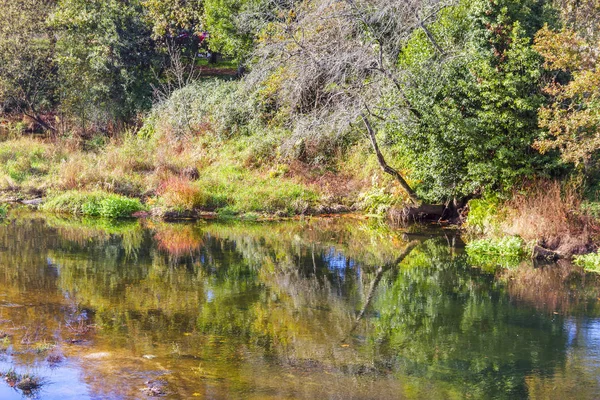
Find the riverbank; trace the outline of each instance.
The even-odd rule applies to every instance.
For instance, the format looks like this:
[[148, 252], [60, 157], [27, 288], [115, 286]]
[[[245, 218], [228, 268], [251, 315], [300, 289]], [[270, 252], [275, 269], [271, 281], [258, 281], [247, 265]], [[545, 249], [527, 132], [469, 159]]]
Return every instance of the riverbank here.
[[[194, 137], [175, 141], [146, 139], [134, 134], [129, 134], [117, 139], [92, 138], [86, 141], [66, 138], [53, 140], [21, 137], [0, 143], [0, 202], [8, 203], [43, 198], [48, 211], [93, 215], [102, 213], [89, 205], [100, 198], [108, 199], [116, 206], [127, 204], [123, 212], [114, 209], [104, 216], [121, 217], [141, 210], [156, 216], [199, 216], [208, 213], [231, 216], [247, 215], [266, 216], [286, 216], [370, 210], [383, 213], [386, 209], [374, 210], [370, 195], [374, 189], [385, 194], [386, 206], [390, 206], [395, 202], [388, 190], [394, 185], [377, 170], [377, 166], [368, 161], [368, 153], [365, 149], [357, 148], [353, 157], [336, 165], [317, 167], [298, 161], [286, 163], [278, 160], [265, 148], [260, 156], [254, 143], [216, 141], [203, 137]], [[373, 186], [373, 177], [383, 184]], [[125, 199], [134, 199], [133, 204]]]
[[[69, 138], [42, 139], [22, 136], [0, 142], [0, 203], [23, 203], [47, 212], [109, 218], [146, 217], [169, 220], [212, 218], [273, 219], [307, 215], [322, 215], [354, 212], [359, 214], [384, 218], [402, 208], [406, 199], [393, 180], [382, 172], [366, 146], [355, 145], [342, 157], [334, 158], [321, 166], [276, 156], [257, 136], [236, 141], [218, 140], [205, 136], [192, 136], [175, 141], [164, 138], [150, 139], [138, 134], [128, 133], [116, 139], [94, 137], [86, 140]], [[509, 255], [518, 253], [540, 258], [570, 258], [574, 255], [596, 254], [598, 240], [597, 203], [584, 199], [575, 185], [562, 184], [557, 181], [536, 181], [522, 186], [511, 194], [488, 194], [470, 200], [453, 223], [462, 228], [475, 251], [490, 255]]]

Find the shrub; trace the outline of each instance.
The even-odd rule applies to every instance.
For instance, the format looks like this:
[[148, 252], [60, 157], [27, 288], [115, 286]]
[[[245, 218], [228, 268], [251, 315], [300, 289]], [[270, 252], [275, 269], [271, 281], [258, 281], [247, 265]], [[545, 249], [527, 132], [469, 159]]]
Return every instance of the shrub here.
[[195, 82], [181, 89], [174, 91], [170, 98], [154, 107], [150, 116], [141, 130], [141, 134], [145, 136], [156, 134], [174, 139], [179, 139], [201, 133], [209, 130], [220, 138], [225, 138], [233, 135], [245, 133], [248, 123], [252, 116], [252, 110], [246, 103], [238, 88], [238, 83], [234, 81], [230, 82], [219, 80], [210, 80], [201, 82]]
[[468, 203], [469, 212], [465, 224], [465, 228], [470, 231], [477, 234], [486, 234], [494, 232], [499, 228], [500, 210], [500, 204], [497, 197], [486, 197], [488, 198], [476, 199], [471, 199]]
[[8, 211], [8, 207], [4, 204], [0, 204], [0, 220], [6, 218]]
[[100, 191], [88, 192], [68, 191], [51, 198], [41, 208], [46, 211], [58, 212], [110, 218], [130, 217], [133, 213], [145, 209], [138, 199], [133, 199], [119, 195]]

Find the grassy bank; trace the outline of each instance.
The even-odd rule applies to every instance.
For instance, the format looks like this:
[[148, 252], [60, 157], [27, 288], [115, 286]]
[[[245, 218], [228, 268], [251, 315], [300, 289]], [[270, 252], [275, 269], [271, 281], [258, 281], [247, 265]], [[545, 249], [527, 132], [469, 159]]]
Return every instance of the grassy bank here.
[[472, 257], [483, 265], [491, 263], [498, 265], [503, 264], [518, 264], [519, 259], [532, 257], [544, 260], [559, 258], [571, 258], [578, 264], [589, 270], [600, 270], [600, 258], [596, 254], [600, 237], [600, 227], [596, 210], [598, 205], [593, 192], [577, 181], [564, 182], [545, 180], [530, 181], [503, 197], [496, 195], [470, 200], [468, 207], [468, 215], [463, 226], [468, 241], [467, 250]]
[[[187, 215], [193, 212], [215, 212], [225, 215], [240, 215], [249, 214], [287, 216], [379, 207], [377, 197], [371, 196], [373, 188], [372, 178], [392, 186], [369, 159], [368, 149], [357, 147], [351, 157], [343, 163], [325, 168], [298, 161], [284, 162], [269, 156], [266, 160], [259, 159], [262, 152], [276, 151], [261, 149], [267, 145], [256, 138], [248, 138], [244, 141], [215, 140], [207, 136], [195, 136], [174, 140], [162, 137], [150, 139], [131, 133], [117, 139], [93, 138], [87, 140], [63, 138], [57, 139], [38, 139], [24, 136], [0, 142], [0, 195], [3, 202], [44, 197], [43, 209], [47, 211], [95, 216], [120, 217], [139, 211], [148, 211], [158, 216], [169, 213]], [[388, 203], [394, 200], [388, 196], [382, 199]], [[377, 189], [381, 193], [382, 187], [380, 183]]]

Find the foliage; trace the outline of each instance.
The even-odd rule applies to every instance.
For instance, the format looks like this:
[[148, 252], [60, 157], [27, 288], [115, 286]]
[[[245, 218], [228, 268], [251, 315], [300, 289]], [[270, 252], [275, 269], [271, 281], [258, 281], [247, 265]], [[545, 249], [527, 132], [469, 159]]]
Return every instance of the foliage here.
[[147, 19], [153, 24], [154, 35], [161, 37], [166, 35], [175, 36], [182, 30], [186, 30], [192, 33], [199, 33], [202, 29], [202, 16], [204, 0], [142, 0], [141, 3], [148, 11]]
[[138, 0], [131, 1], [115, 0], [104, 1], [60, 0], [55, 11], [51, 17], [52, 25], [57, 33], [56, 52], [56, 61], [59, 67], [59, 78], [62, 84], [61, 105], [67, 115], [76, 118], [80, 129], [84, 132], [91, 128], [101, 128], [127, 121], [139, 111], [149, 108], [152, 92], [150, 84], [154, 78], [150, 69], [157, 57], [151, 37], [151, 31], [144, 18], [143, 10]]
[[86, 192], [68, 191], [51, 198], [43, 204], [42, 209], [46, 211], [75, 214], [90, 216], [97, 216], [107, 218], [115, 218], [130, 217], [133, 213], [143, 210], [144, 208], [138, 199], [133, 199], [118, 195], [99, 191], [93, 192]]
[[585, 270], [600, 273], [600, 253], [588, 253], [590, 254], [578, 255], [574, 256], [573, 261], [576, 265], [583, 267]]
[[155, 106], [147, 121], [143, 132], [151, 132], [174, 139], [212, 132], [221, 139], [246, 133], [251, 117], [251, 110], [245, 103], [237, 82], [229, 82], [216, 79], [193, 83], [176, 91], [165, 101]]
[[[437, 201], [466, 196], [477, 191], [510, 188], [517, 178], [531, 174], [542, 166], [542, 159], [530, 148], [538, 133], [536, 113], [543, 100], [540, 89], [540, 80], [542, 76], [541, 60], [529, 45], [536, 26], [526, 29], [539, 19], [542, 2], [509, 0], [493, 2], [482, 1], [462, 2], [458, 7], [449, 9], [429, 28], [431, 37], [420, 31], [415, 32], [400, 56], [400, 62], [407, 71], [407, 88], [404, 96], [419, 114], [407, 123], [401, 115], [390, 120], [385, 128], [391, 141], [398, 142], [411, 167], [411, 176], [420, 181], [418, 191], [426, 200]], [[389, 107], [402, 99], [394, 95], [383, 105]]]
[[469, 262], [474, 265], [491, 268], [498, 266], [506, 267], [517, 266], [524, 258], [525, 254], [525, 243], [519, 236], [507, 236], [499, 239], [481, 239], [472, 241], [467, 244], [466, 249], [469, 258]]
[[[575, 22], [566, 21], [562, 30], [554, 30], [546, 26], [536, 34], [535, 49], [545, 58], [545, 68], [555, 72], [555, 78], [545, 86], [544, 90], [551, 102], [540, 109], [540, 126], [547, 128], [547, 134], [536, 142], [536, 147], [543, 153], [557, 148], [565, 162], [590, 167], [595, 160], [595, 155], [600, 147], [600, 96], [597, 89], [600, 85], [600, 61], [597, 35], [600, 30], [600, 24], [592, 19], [590, 25], [586, 24], [585, 29], [577, 29]], [[586, 5], [591, 6], [595, 14], [600, 13], [600, 7], [597, 2], [587, 1]]]
[[1, 0], [0, 5], [0, 77], [0, 112], [18, 112], [26, 115], [45, 128], [49, 128], [51, 123], [44, 120], [41, 114], [52, 110], [56, 102], [56, 66], [53, 60], [54, 48], [54, 34], [46, 22], [46, 18], [54, 8], [54, 2], [47, 0]]
[[0, 204], [0, 220], [5, 219], [8, 213], [8, 208], [6, 204]]
[[210, 32], [209, 46], [213, 50], [232, 57], [238, 61], [244, 61], [252, 51], [254, 36], [259, 30], [256, 25], [260, 24], [260, 18], [256, 15], [258, 11], [258, 6], [266, 1], [260, 0], [204, 0], [204, 13], [203, 20], [205, 29]]
[[468, 215], [465, 224], [465, 228], [469, 231], [478, 234], [488, 234], [493, 233], [498, 230], [500, 221], [499, 215], [501, 210], [501, 205], [499, 199], [493, 195], [488, 197], [479, 199], [473, 199], [468, 202]]

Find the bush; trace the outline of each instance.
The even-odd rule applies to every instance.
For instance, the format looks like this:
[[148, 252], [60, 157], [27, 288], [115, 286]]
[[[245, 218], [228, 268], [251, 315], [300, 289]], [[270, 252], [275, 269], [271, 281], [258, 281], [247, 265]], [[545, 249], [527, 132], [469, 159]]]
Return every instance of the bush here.
[[156, 134], [177, 139], [197, 134], [204, 133], [209, 130], [221, 139], [246, 133], [248, 123], [252, 117], [251, 107], [245, 102], [243, 96], [238, 89], [239, 83], [234, 81], [208, 80], [209, 81], [195, 82], [174, 92], [169, 99], [155, 106], [140, 133], [145, 136]]
[[480, 199], [473, 199], [468, 202], [468, 208], [469, 210], [465, 225], [465, 228], [470, 231], [477, 234], [486, 234], [494, 232], [499, 228], [500, 210], [500, 202], [496, 196]]
[[0, 204], [0, 220], [6, 218], [8, 211], [8, 207], [6, 205], [2, 204]]
[[48, 211], [93, 216], [97, 216], [107, 218], [115, 218], [130, 217], [133, 213], [145, 209], [138, 199], [133, 199], [119, 195], [100, 191], [88, 192], [68, 191], [50, 199], [42, 207], [43, 210]]

